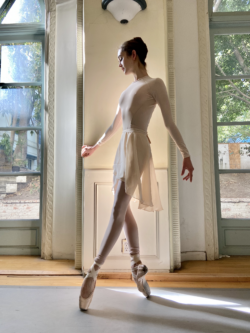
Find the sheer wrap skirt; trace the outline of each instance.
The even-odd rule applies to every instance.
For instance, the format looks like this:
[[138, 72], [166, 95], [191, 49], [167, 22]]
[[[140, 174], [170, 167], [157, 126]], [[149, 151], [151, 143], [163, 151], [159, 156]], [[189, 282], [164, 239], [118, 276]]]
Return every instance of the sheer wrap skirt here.
[[117, 149], [113, 166], [113, 184], [112, 188], [113, 194], [117, 181], [120, 179], [125, 182], [125, 192], [133, 198], [133, 201], [138, 201], [138, 209], [142, 209], [150, 212], [163, 210], [161, 203], [152, 156], [149, 138], [146, 131], [136, 128], [130, 128], [128, 129], [124, 129]]

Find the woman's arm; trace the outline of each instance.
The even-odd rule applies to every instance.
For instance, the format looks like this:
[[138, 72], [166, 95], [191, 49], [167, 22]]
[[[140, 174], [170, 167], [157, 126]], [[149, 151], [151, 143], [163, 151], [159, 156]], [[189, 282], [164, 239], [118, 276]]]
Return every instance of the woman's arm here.
[[121, 110], [119, 105], [118, 103], [116, 114], [114, 119], [112, 123], [108, 129], [105, 132], [102, 136], [97, 142], [95, 146], [98, 145], [98, 146], [102, 145], [108, 141], [117, 131], [122, 124], [122, 119]]
[[153, 90], [153, 96], [159, 106], [161, 110], [165, 125], [169, 132], [172, 138], [175, 142], [182, 155], [183, 158], [190, 157], [189, 151], [188, 150], [178, 129], [172, 118], [171, 109], [169, 100], [166, 87], [162, 79], [158, 78], [157, 78], [154, 85]]
[[97, 142], [94, 146], [83, 145], [81, 151], [81, 156], [84, 157], [91, 156], [98, 147], [108, 141], [116, 132], [122, 124], [122, 119], [121, 110], [119, 104], [118, 105], [115, 117], [111, 125]]

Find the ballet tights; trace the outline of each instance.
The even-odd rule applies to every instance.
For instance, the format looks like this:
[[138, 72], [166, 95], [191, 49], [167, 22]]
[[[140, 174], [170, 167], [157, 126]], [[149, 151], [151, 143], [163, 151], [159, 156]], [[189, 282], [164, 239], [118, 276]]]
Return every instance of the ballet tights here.
[[115, 193], [114, 202], [109, 223], [102, 241], [98, 255], [95, 258], [95, 262], [100, 265], [102, 265], [115, 244], [121, 232], [123, 227], [129, 247], [131, 260], [131, 266], [140, 261], [139, 248], [139, 241], [138, 228], [130, 207], [130, 203], [131, 197], [125, 191], [125, 183], [119, 179], [115, 187]]
[[[123, 227], [128, 243], [130, 252], [131, 264], [131, 268], [141, 263], [140, 259], [139, 248], [139, 241], [138, 228], [130, 207], [130, 203], [131, 197], [125, 191], [125, 183], [119, 179], [115, 187], [115, 192], [114, 201], [108, 226], [107, 228], [100, 247], [98, 255], [95, 257], [94, 262], [87, 274], [85, 278], [82, 286], [81, 293], [82, 297], [87, 298], [91, 293], [94, 287], [100, 267], [104, 264], [105, 260], [115, 244]], [[86, 277], [90, 277], [87, 280]]]
[[123, 227], [129, 247], [131, 262], [131, 267], [135, 267], [135, 264], [141, 263], [140, 258], [139, 242], [139, 238], [138, 227], [134, 217], [131, 210], [130, 206], [129, 204], [125, 217], [124, 227]]

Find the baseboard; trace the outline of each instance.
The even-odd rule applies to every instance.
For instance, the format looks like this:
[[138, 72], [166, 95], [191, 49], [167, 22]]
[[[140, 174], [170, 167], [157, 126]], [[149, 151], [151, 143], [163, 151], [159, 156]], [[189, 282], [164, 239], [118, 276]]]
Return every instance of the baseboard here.
[[181, 252], [181, 262], [188, 261], [201, 260], [205, 261], [207, 260], [206, 257], [206, 252], [192, 251], [194, 252]]
[[[132, 278], [131, 270], [126, 270], [121, 271], [121, 270], [116, 272], [112, 271], [106, 271], [103, 271], [98, 274], [98, 279], [127, 279], [131, 280]], [[166, 275], [170, 274], [170, 270], [149, 270], [151, 271], [147, 274], [147, 278], [151, 278], [153, 281], [159, 279], [159, 275], [161, 277], [168, 276]], [[85, 276], [87, 272], [83, 272], [83, 276]]]

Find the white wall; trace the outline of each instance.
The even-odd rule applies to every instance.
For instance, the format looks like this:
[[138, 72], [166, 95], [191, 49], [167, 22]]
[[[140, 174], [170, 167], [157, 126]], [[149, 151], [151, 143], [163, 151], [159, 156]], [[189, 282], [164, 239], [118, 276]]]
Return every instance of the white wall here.
[[[118, 67], [117, 54], [117, 48], [123, 41], [140, 35], [150, 48], [147, 60], [150, 77], [161, 77], [166, 83], [167, 71], [165, 64], [166, 54], [164, 44], [166, 40], [166, 32], [164, 26], [163, 0], [148, 0], [148, 11], [139, 13], [128, 25], [123, 25], [115, 21], [111, 14], [103, 11], [99, 0], [85, 0], [85, 45], [86, 49], [85, 68], [85, 144], [94, 144], [110, 124], [113, 119], [120, 94], [133, 80], [132, 76], [125, 77]], [[191, 159], [195, 169], [192, 183], [181, 180], [184, 176], [179, 177], [180, 211], [181, 233], [181, 252], [205, 252], [205, 244], [202, 163], [199, 73], [198, 32], [196, 0], [174, 0], [174, 26], [175, 48], [177, 125], [191, 154]], [[57, 7], [56, 83], [56, 121], [55, 144], [55, 191], [53, 253], [53, 258], [74, 258], [75, 234], [75, 154], [76, 66], [76, 37], [75, 33], [76, 25], [76, 1]], [[157, 106], [149, 127], [149, 135], [152, 142], [152, 151], [156, 169], [168, 167], [167, 152], [167, 143], [168, 137], [160, 112]], [[85, 169], [105, 168], [111, 169], [121, 131], [119, 131], [107, 144], [94, 155], [84, 161]], [[182, 168], [182, 158], [178, 150], [178, 171], [180, 175]]]
[[192, 183], [183, 180], [184, 176], [180, 176], [182, 169], [182, 158], [178, 152], [179, 159], [178, 163], [179, 181], [180, 214], [181, 234], [181, 252], [188, 252], [205, 251], [205, 238], [204, 215], [202, 160], [202, 145], [200, 108], [199, 65], [198, 34], [197, 11], [196, 0], [174, 0], [174, 31], [175, 53], [176, 85], [176, 101], [177, 125], [183, 137], [191, 156], [191, 160], [194, 167], [193, 179]]
[[[148, 73], [150, 77], [161, 77], [165, 83], [167, 81], [166, 54], [166, 35], [165, 26], [166, 14], [163, 0], [147, 0], [147, 9], [138, 13], [128, 24], [122, 24], [115, 20], [111, 13], [102, 9], [100, 0], [84, 0], [85, 23], [85, 87], [84, 110], [84, 144], [93, 145], [103, 134], [113, 121], [116, 111], [119, 98], [121, 94], [133, 81], [133, 74], [125, 75], [118, 66], [117, 53], [120, 45], [127, 40], [140, 36], [146, 42], [148, 49], [148, 54], [146, 60]], [[161, 112], [157, 104], [152, 117], [148, 129], [155, 168], [167, 168], [168, 164], [168, 156], [167, 152], [168, 142], [168, 134], [164, 124]], [[84, 169], [112, 169], [116, 151], [121, 135], [122, 129], [119, 129], [117, 133], [108, 142], [89, 157], [84, 159]]]
[[55, 99], [56, 103], [55, 114], [55, 165], [54, 204], [53, 259], [74, 259], [75, 241], [75, 169], [76, 125], [76, 0], [69, 3], [57, 5], [56, 50], [56, 76]]

